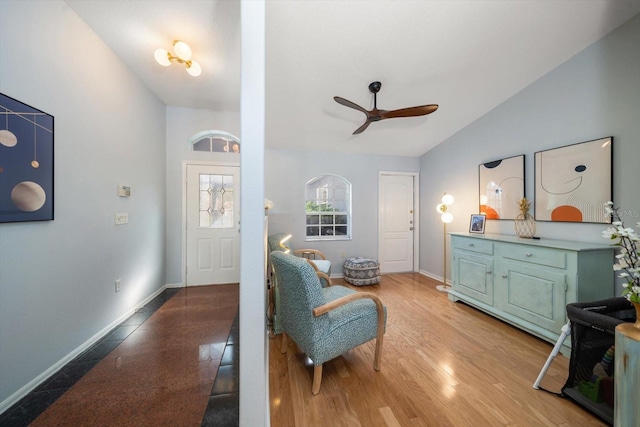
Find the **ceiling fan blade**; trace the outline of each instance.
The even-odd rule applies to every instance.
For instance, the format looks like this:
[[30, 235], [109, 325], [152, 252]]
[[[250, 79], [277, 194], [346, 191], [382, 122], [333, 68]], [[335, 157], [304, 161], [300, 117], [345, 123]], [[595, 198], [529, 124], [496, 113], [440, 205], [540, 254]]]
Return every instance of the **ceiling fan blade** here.
[[368, 116], [369, 115], [369, 111], [368, 111], [362, 107], [352, 102], [341, 97], [335, 96], [334, 95], [334, 100], [338, 103], [345, 106], [355, 109], [364, 113]]
[[353, 135], [355, 135], [363, 132], [371, 123], [371, 121], [367, 120], [364, 124], [353, 132]]
[[404, 117], [412, 117], [426, 115], [432, 113], [438, 109], [438, 104], [430, 104], [428, 105], [418, 106], [395, 110], [380, 112], [381, 119], [395, 118]]

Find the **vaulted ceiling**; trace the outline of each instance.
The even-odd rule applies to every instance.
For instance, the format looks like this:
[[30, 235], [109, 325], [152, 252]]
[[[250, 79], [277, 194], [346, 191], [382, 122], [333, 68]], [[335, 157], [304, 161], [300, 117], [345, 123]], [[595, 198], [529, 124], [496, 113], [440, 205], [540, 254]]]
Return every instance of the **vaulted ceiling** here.
[[[266, 146], [272, 148], [418, 156], [431, 149], [640, 12], [640, 1], [608, 0], [425, 0], [421, 1], [399, 0], [272, 0], [266, 2]], [[240, 2], [236, 0], [109, 0], [66, 0], [68, 4], [166, 105], [239, 112], [240, 92]], [[373, 97], [367, 87], [373, 81], [383, 82], [378, 98], [378, 108], [389, 110], [425, 104], [439, 104], [439, 110], [427, 116], [384, 120], [373, 124], [360, 135], [351, 134], [364, 122], [364, 114], [336, 103], [332, 98], [339, 95], [367, 109], [373, 108]], [[194, 59], [201, 64], [203, 71], [200, 77], [192, 77], [180, 66], [161, 67], [154, 60], [153, 53], [159, 46], [169, 50], [173, 39], [182, 39], [191, 45]]]

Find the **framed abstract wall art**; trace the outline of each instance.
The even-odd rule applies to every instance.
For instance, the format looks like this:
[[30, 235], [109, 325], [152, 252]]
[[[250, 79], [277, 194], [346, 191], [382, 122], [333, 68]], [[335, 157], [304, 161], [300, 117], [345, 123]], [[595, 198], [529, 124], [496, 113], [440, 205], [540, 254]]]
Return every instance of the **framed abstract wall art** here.
[[479, 165], [479, 197], [480, 213], [486, 215], [486, 219], [507, 219], [514, 220], [519, 212], [519, 207], [518, 203], [525, 195], [525, 159], [524, 154], [512, 157], [485, 163]]
[[54, 192], [53, 178], [54, 140], [54, 117], [8, 96], [0, 93], [0, 222], [15, 222], [53, 220]]
[[612, 164], [613, 136], [543, 151], [535, 152], [535, 221], [602, 223], [610, 223], [610, 217], [605, 213], [604, 204], [612, 198], [612, 178], [613, 168]]

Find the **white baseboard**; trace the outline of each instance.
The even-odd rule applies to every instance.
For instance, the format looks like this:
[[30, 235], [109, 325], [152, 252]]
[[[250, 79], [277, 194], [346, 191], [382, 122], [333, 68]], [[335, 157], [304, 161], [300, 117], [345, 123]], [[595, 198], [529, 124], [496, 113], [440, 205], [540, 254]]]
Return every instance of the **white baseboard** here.
[[181, 288], [185, 287], [185, 285], [181, 283], [175, 283], [173, 284], [169, 284], [165, 285], [165, 288]]
[[6, 399], [0, 403], [0, 415], [57, 372], [63, 367], [96, 343], [138, 310], [148, 303], [161, 293], [168, 287], [173, 287], [173, 285], [165, 285], [159, 289], [104, 328], [61, 359], [18, 390]]
[[[444, 277], [436, 275], [430, 272], [424, 270], [420, 270], [419, 273], [424, 276], [428, 277], [435, 280], [439, 282], [442, 282]], [[451, 284], [450, 280], [447, 280], [447, 285], [451, 286]]]

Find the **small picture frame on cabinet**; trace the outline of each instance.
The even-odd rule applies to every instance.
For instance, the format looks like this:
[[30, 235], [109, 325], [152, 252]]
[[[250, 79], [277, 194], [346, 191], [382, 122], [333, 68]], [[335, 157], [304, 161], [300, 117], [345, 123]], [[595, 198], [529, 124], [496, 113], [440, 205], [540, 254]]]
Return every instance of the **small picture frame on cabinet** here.
[[472, 214], [470, 220], [469, 233], [484, 234], [485, 226], [486, 215], [482, 214]]

